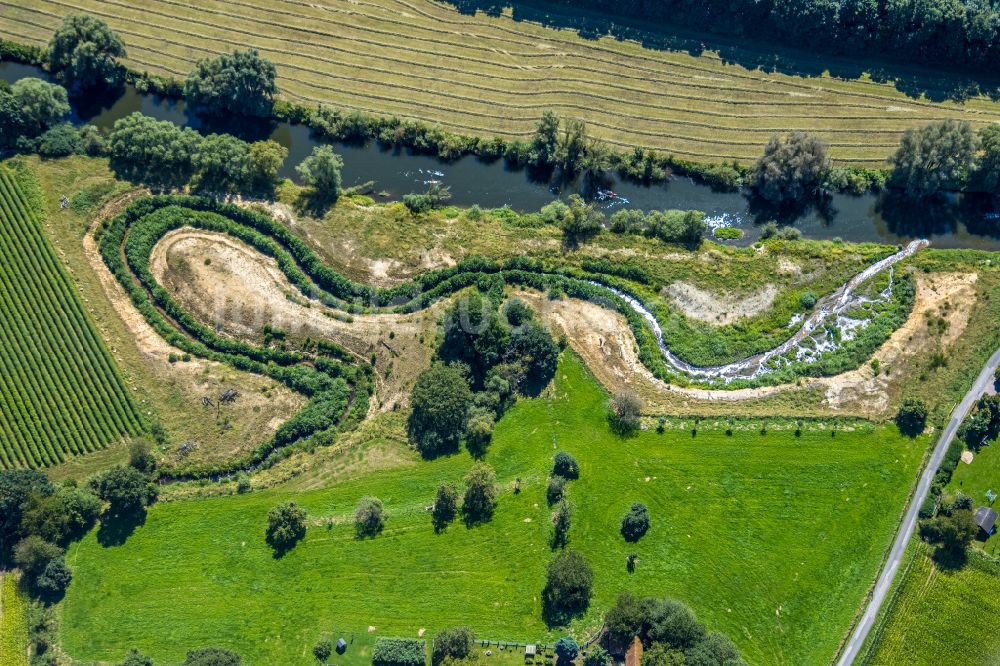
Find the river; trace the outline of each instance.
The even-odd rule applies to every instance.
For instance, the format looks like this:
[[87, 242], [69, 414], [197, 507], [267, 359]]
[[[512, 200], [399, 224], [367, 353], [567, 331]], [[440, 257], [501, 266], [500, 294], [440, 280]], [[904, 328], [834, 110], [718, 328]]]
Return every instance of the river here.
[[[609, 213], [623, 206], [645, 209], [695, 209], [704, 211], [712, 224], [739, 227], [745, 234], [739, 245], [751, 242], [759, 236], [760, 223], [776, 217], [798, 228], [806, 238], [827, 239], [838, 238], [854, 242], [874, 241], [901, 245], [917, 238], [928, 238], [934, 247], [1000, 250], [1000, 224], [992, 197], [976, 195], [952, 195], [939, 202], [913, 205], [889, 194], [833, 195], [824, 205], [780, 216], [773, 211], [762, 210], [743, 192], [716, 192], [710, 187], [686, 177], [677, 177], [666, 183], [647, 186], [612, 177], [601, 187], [615, 193], [613, 200], [598, 202]], [[550, 183], [533, 180], [526, 169], [511, 169], [501, 160], [487, 162], [471, 155], [449, 162], [403, 149], [386, 149], [374, 140], [362, 145], [339, 142], [333, 143], [344, 158], [343, 180], [347, 186], [375, 180], [375, 190], [389, 199], [399, 199], [403, 194], [426, 190], [425, 181], [438, 180], [451, 188], [452, 203], [464, 206], [475, 204], [485, 207], [510, 206], [520, 211], [535, 210], [556, 198], [579, 190], [579, 183], [557, 188]], [[129, 85], [117, 97], [75, 104], [72, 121], [76, 124], [89, 123], [109, 130], [115, 121], [135, 111], [203, 131], [230, 131], [248, 140], [273, 139], [290, 150], [280, 175], [295, 178], [294, 169], [319, 143], [305, 126], [271, 121], [242, 122], [239, 127], [208, 127], [203, 119], [187, 109], [183, 101], [138, 92]], [[41, 69], [18, 63], [4, 62], [0, 64], [0, 78], [9, 82], [31, 76], [47, 78]]]

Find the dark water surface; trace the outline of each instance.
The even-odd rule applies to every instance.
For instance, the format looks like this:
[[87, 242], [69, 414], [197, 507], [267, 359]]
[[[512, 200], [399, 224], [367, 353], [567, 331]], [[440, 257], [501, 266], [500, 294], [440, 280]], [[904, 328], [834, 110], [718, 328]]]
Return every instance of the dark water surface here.
[[[763, 210], [743, 193], [720, 192], [686, 177], [677, 177], [666, 183], [647, 186], [611, 177], [600, 187], [616, 195], [599, 203], [609, 212], [624, 206], [647, 210], [675, 208], [703, 210], [713, 224], [739, 227], [746, 232], [741, 244], [751, 242], [758, 236], [760, 223], [773, 218], [795, 226], [808, 238], [826, 239], [839, 238], [852, 242], [875, 241], [898, 244], [917, 238], [929, 238], [935, 247], [1000, 249], [1000, 219], [993, 198], [979, 195], [955, 195], [938, 202], [913, 205], [889, 194], [833, 195], [823, 205], [790, 212]], [[375, 141], [364, 144], [332, 143], [343, 156], [345, 186], [375, 181], [375, 190], [394, 200], [407, 193], [424, 191], [432, 179], [451, 187], [452, 203], [462, 206], [477, 204], [484, 207], [510, 206], [519, 211], [534, 211], [556, 198], [577, 191], [589, 197], [596, 193], [574, 183], [558, 187], [532, 178], [526, 169], [510, 169], [503, 160], [487, 162], [470, 155], [450, 162], [404, 149], [385, 148]], [[238, 127], [208, 122], [185, 108], [185, 102], [138, 92], [129, 85], [121, 93], [107, 98], [74, 101], [73, 123], [90, 123], [109, 130], [115, 121], [136, 111], [204, 132], [227, 131], [249, 140], [273, 139], [290, 150], [280, 175], [295, 178], [294, 168], [321, 142], [312, 137], [308, 127], [272, 121], [241, 121]], [[10, 82], [29, 76], [46, 77], [40, 69], [20, 63], [0, 63], [0, 78]]]

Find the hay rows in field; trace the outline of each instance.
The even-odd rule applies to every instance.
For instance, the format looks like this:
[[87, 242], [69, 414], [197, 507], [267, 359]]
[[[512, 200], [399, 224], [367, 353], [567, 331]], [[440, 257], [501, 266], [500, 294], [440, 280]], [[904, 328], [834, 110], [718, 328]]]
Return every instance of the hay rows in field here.
[[[727, 64], [711, 51], [696, 57], [683, 52], [645, 48], [636, 43], [583, 39], [570, 30], [555, 30], [505, 17], [467, 16], [431, 0], [251, 0], [191, 2], [180, 0], [148, 0], [139, 7], [124, 0], [29, 0], [0, 13], [0, 35], [20, 41], [43, 44], [67, 12], [82, 9], [106, 20], [125, 37], [132, 66], [182, 78], [198, 59], [250, 44], [278, 64], [279, 82], [285, 98], [312, 106], [324, 102], [347, 109], [421, 119], [457, 132], [527, 138], [545, 108], [587, 121], [595, 133], [620, 149], [642, 145], [701, 160], [754, 159], [773, 132], [795, 129], [813, 130], [832, 146], [832, 154], [843, 163], [882, 166], [905, 128], [945, 117], [966, 118], [978, 126], [1000, 119], [1000, 105], [978, 98], [963, 105], [912, 99], [890, 86], [865, 79], [852, 81], [772, 74]], [[657, 36], [635, 32], [644, 43], [656, 43]]]
[[41, 467], [57, 463], [69, 456], [97, 450], [126, 435], [140, 432], [140, 422], [121, 376], [84, 311], [81, 302], [19, 187], [7, 173], [0, 171], [0, 468]]

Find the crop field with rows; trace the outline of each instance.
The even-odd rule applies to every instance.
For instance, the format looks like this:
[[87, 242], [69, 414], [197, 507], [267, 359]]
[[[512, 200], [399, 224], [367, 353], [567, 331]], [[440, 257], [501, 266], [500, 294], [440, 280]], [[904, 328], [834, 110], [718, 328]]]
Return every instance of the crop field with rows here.
[[[906, 128], [946, 117], [967, 119], [977, 127], [1000, 119], [1000, 104], [978, 95], [961, 103], [942, 101], [953, 88], [939, 73], [893, 67], [872, 75], [865, 73], [870, 64], [797, 54], [757, 53], [751, 47], [721, 46], [622, 25], [575, 12], [561, 17], [559, 9], [535, 10], [522, 4], [497, 16], [457, 11], [455, 4], [428, 0], [248, 0], [191, 2], [182, 0], [30, 0], [15, 2], [0, 2], [0, 37], [30, 44], [44, 44], [69, 11], [84, 11], [105, 20], [125, 39], [130, 67], [183, 79], [199, 59], [251, 45], [276, 64], [283, 98], [310, 106], [324, 102], [344, 109], [425, 120], [452, 131], [483, 136], [528, 137], [544, 109], [587, 121], [592, 133], [620, 149], [641, 146], [704, 162], [755, 160], [771, 135], [797, 129], [813, 132], [831, 145], [831, 155], [842, 165], [883, 166]], [[576, 29], [546, 27], [572, 24]]]
[[121, 376], [94, 328], [26, 196], [9, 172], [0, 171], [0, 468], [48, 466], [62, 461], [71, 455], [95, 451], [124, 436], [141, 432], [140, 420]]

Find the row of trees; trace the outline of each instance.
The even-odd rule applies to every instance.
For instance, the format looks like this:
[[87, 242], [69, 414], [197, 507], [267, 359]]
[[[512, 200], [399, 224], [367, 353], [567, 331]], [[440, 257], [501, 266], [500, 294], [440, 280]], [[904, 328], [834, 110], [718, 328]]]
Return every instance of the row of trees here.
[[884, 55], [910, 62], [915, 61], [936, 65], [990, 69], [1000, 56], [1000, 9], [992, 2], [957, 0], [757, 0], [753, 2], [662, 0], [559, 0], [561, 4], [588, 7], [646, 22], [661, 21], [725, 35], [745, 36], [839, 54], [862, 55]]
[[[893, 169], [885, 184], [900, 191], [910, 199], [924, 199], [941, 191], [966, 189], [1000, 194], [1000, 124], [987, 125], [977, 133], [969, 122], [948, 119], [906, 130], [901, 139], [900, 146], [890, 159]], [[770, 139], [761, 158], [756, 162], [751, 173], [751, 185], [759, 196], [773, 204], [805, 201], [828, 191], [862, 191], [868, 187], [868, 180], [854, 182], [858, 175], [845, 169], [832, 167], [827, 146], [817, 138], [802, 132], [793, 132], [784, 137], [775, 136]]]

